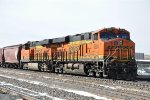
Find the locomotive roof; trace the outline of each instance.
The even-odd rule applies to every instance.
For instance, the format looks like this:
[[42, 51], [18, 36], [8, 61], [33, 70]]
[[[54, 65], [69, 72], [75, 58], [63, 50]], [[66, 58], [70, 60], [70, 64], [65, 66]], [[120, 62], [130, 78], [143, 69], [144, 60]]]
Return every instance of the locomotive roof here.
[[[37, 42], [36, 45], [44, 45], [53, 43], [57, 43], [70, 42], [75, 41], [72, 39], [78, 36], [79, 39], [83, 34], [83, 36], [87, 34], [91, 34], [93, 32], [84, 32], [86, 33], [82, 33], [73, 35], [69, 35], [62, 37], [55, 38], [51, 39], [45, 39]], [[81, 40], [81, 39], [80, 38], [80, 40]]]
[[105, 28], [94, 31], [91, 33], [94, 34], [100, 32], [106, 32], [111, 31], [109, 32], [114, 31], [116, 32], [117, 30], [117, 33], [122, 32], [127, 32], [125, 33], [130, 34], [127, 30], [119, 28], [111, 27], [109, 28]]
[[94, 31], [81, 33], [79, 34], [69, 35], [62, 37], [54, 38], [50, 39], [46, 39], [39, 41], [29, 41], [26, 43], [30, 43], [30, 46], [43, 45], [55, 43], [56, 43], [71, 42], [80, 40], [84, 40], [82, 39], [84, 36], [84, 39], [88, 39], [91, 37], [86, 35], [90, 34], [94, 34], [98, 32], [103, 32], [107, 31], [105, 32], [112, 31], [116, 31], [114, 32], [119, 31], [125, 32], [129, 34], [129, 32], [127, 30], [119, 28], [111, 27], [109, 28], [105, 28]]

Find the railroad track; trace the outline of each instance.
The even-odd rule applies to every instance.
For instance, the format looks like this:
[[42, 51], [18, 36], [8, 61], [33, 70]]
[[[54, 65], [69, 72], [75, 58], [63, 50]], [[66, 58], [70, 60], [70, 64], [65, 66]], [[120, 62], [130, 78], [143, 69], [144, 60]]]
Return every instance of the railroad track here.
[[[102, 95], [106, 95], [107, 92], [107, 97], [114, 99], [130, 99], [141, 100], [141, 99], [145, 100], [149, 100], [150, 96], [150, 83], [146, 81], [142, 81], [138, 80], [136, 82], [119, 80], [115, 80], [115, 81], [111, 79], [104, 79], [89, 77], [81, 76], [77, 76], [65, 74], [47, 73], [43, 72], [31, 71], [24, 70], [10, 69], [4, 69], [5, 70], [0, 70], [1, 74], [6, 74], [7, 71], [7, 75], [11, 75], [13, 74], [17, 76], [18, 78], [22, 78], [23, 75], [25, 79], [26, 78], [29, 78], [29, 75], [31, 78], [29, 79], [35, 79], [42, 82], [46, 80], [46, 83], [48, 83], [51, 81], [53, 81], [53, 84], [60, 86], [63, 82], [63, 86], [67, 87], [71, 87], [80, 88], [81, 85], [86, 91], [91, 91], [94, 93], [100, 94]], [[20, 72], [22, 73], [18, 73], [18, 71]], [[0, 68], [2, 69], [4, 68]], [[102, 90], [104, 91], [101, 91]]]

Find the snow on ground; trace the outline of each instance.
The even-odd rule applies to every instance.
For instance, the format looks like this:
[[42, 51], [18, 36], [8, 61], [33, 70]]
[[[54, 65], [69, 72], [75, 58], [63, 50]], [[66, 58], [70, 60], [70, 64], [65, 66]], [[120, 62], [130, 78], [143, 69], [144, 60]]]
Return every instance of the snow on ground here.
[[[17, 80], [24, 82], [31, 83], [32, 84], [46, 86], [52, 88], [56, 88], [60, 90], [62, 90], [67, 92], [71, 92], [79, 95], [87, 96], [88, 97], [92, 97], [96, 99], [109, 100], [111, 100], [104, 97], [98, 96], [94, 94], [88, 92], [82, 91], [71, 89], [60, 88], [60, 87], [55, 85], [51, 86], [47, 84], [42, 82], [29, 80], [18, 78], [15, 77], [2, 75], [0, 74], [1, 77], [9, 78]], [[102, 87], [112, 89], [116, 89], [116, 87], [109, 86], [105, 85], [101, 85]], [[41, 93], [43, 94], [41, 94], [40, 92], [40, 95], [44, 95], [48, 97], [48, 95], [46, 94]]]
[[48, 79], [52, 77], [43, 76], [43, 78]]
[[33, 74], [22, 73], [18, 73], [18, 74], [25, 75], [29, 76]]
[[99, 85], [106, 88], [113, 89], [113, 90], [118, 88], [116, 87], [105, 85]]
[[[0, 86], [11, 86], [10, 90], [11, 89], [15, 88], [16, 89], [20, 89], [21, 91], [19, 92], [30, 95], [31, 96], [45, 96], [53, 100], [64, 100], [56, 97], [53, 97], [49, 95], [46, 93], [37, 92], [32, 90], [30, 90], [26, 88], [21, 87], [8, 83], [4, 82], [0, 82]], [[27, 91], [29, 92], [23, 92], [24, 90]]]
[[34, 81], [23, 79], [10, 76], [1, 75], [0, 73], [1, 78], [2, 77], [13, 79], [25, 82], [37, 85], [39, 85], [48, 86], [42, 82], [38, 81]]
[[59, 88], [57, 89], [63, 90], [69, 92], [75, 93], [76, 94], [85, 96], [92, 97], [96, 99], [106, 100], [110, 100], [112, 99], [108, 99], [105, 97], [101, 97], [91, 93], [83, 91], [76, 90], [68, 89]]

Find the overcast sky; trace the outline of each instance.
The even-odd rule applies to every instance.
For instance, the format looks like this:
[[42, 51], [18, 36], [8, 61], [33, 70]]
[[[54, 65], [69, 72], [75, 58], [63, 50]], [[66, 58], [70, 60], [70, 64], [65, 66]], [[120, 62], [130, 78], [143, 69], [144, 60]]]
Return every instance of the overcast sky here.
[[131, 38], [136, 44], [136, 52], [143, 52], [150, 55], [150, 0], [0, 0], [0, 47], [14, 44], [18, 44], [23, 43], [30, 40], [39, 40], [57, 37], [78, 33], [92, 31], [106, 27], [114, 27], [127, 29], [131, 34]]

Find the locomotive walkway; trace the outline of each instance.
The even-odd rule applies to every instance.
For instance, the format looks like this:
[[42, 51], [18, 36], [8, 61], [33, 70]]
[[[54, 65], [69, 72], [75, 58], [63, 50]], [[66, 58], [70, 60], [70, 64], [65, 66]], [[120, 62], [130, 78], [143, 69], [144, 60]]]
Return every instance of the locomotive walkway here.
[[141, 100], [141, 99], [145, 100], [149, 100], [150, 96], [150, 82], [146, 81], [136, 81], [138, 82], [126, 81], [118, 80], [114, 81], [109, 79], [102, 79], [89, 77], [81, 76], [77, 76], [57, 74], [45, 72], [41, 72], [24, 70], [5, 68], [0, 68], [0, 89], [11, 94], [17, 95], [25, 99], [33, 100], [37, 99], [42, 100], [89, 100], [120, 100], [124, 99], [129, 100], [127, 99], [137, 100]]

